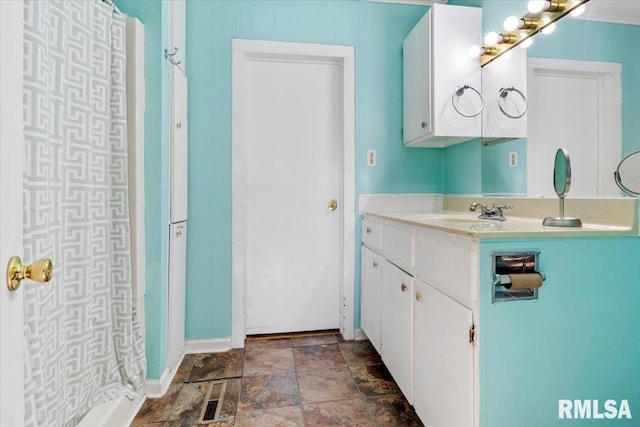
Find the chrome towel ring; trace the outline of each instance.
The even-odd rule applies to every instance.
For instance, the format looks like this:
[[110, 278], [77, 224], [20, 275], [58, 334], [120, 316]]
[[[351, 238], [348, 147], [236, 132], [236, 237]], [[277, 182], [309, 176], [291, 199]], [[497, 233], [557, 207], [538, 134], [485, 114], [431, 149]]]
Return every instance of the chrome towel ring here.
[[[481, 93], [473, 87], [468, 85], [463, 86], [459, 87], [453, 92], [451, 100], [452, 100], [452, 104], [456, 112], [461, 115], [465, 117], [470, 118], [478, 116], [483, 110], [484, 106], [484, 100]], [[480, 108], [476, 112], [469, 114], [464, 113], [460, 110], [456, 104], [456, 98], [460, 97], [464, 94], [467, 89], [469, 89], [477, 94], [479, 98], [481, 103]]]
[[[527, 110], [527, 100], [525, 96], [521, 91], [514, 87], [510, 87], [506, 88], [501, 88], [499, 91], [498, 106], [501, 112], [506, 116], [513, 119], [517, 119], [523, 117]], [[500, 102], [500, 99], [506, 99], [510, 92], [516, 92], [522, 99], [524, 103], [524, 108], [522, 112], [518, 115], [512, 115], [506, 112], [503, 108]]]

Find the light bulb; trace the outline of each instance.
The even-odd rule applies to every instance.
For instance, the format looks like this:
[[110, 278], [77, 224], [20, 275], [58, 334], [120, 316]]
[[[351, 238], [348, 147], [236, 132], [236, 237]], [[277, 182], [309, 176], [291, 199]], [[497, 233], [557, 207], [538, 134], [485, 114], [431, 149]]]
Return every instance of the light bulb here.
[[468, 50], [467, 52], [470, 58], [477, 58], [481, 56], [484, 52], [484, 48], [480, 46], [476, 45], [472, 45]]
[[583, 4], [571, 11], [570, 16], [575, 17], [580, 16], [586, 10], [586, 6], [587, 5]]
[[513, 31], [519, 28], [520, 23], [521, 19], [515, 16], [510, 16], [504, 21], [503, 26], [506, 32], [507, 31]]
[[542, 11], [545, 7], [547, 1], [545, 0], [529, 0], [527, 7], [528, 7], [528, 11], [531, 13], [538, 13]]
[[499, 42], [500, 36], [498, 33], [494, 32], [490, 32], [488, 33], [487, 33], [484, 39], [485, 44], [488, 46], [493, 46], [495, 45]]
[[526, 39], [518, 45], [522, 48], [525, 49], [529, 47], [533, 44], [533, 38], [531, 37], [527, 39]]
[[550, 34], [556, 29], [556, 25], [555, 23], [551, 23], [541, 30], [542, 33], [546, 35]]

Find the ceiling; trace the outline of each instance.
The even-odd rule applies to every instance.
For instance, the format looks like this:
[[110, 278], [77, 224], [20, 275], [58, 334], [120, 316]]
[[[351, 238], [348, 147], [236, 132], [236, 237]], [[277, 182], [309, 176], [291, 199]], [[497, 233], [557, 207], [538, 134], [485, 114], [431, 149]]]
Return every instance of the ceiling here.
[[[634, 25], [640, 25], [640, 0], [592, 0], [588, 3], [586, 11], [577, 19], [582, 19]], [[449, 0], [368, 0], [370, 1], [419, 5], [431, 5], [434, 3], [447, 3]]]
[[585, 12], [577, 18], [582, 19], [634, 25], [640, 25], [640, 0], [591, 0], [587, 5]]

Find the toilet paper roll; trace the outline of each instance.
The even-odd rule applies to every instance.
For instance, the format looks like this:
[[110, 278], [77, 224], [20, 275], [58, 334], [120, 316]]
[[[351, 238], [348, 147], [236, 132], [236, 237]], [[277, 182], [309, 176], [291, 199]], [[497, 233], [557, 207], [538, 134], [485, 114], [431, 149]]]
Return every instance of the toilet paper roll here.
[[508, 289], [525, 289], [538, 288], [542, 286], [543, 280], [543, 276], [539, 273], [528, 273], [524, 274], [510, 274], [508, 275], [511, 281], [511, 284], [505, 284], [504, 287]]

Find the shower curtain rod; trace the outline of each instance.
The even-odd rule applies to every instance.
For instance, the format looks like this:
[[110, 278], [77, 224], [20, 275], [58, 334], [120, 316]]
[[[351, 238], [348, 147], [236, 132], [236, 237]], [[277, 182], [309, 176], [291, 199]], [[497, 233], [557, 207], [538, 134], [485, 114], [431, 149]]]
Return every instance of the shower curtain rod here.
[[107, 4], [108, 5], [113, 7], [114, 12], [115, 12], [120, 15], [124, 15], [118, 8], [114, 3], [113, 0], [101, 0], [102, 2]]

